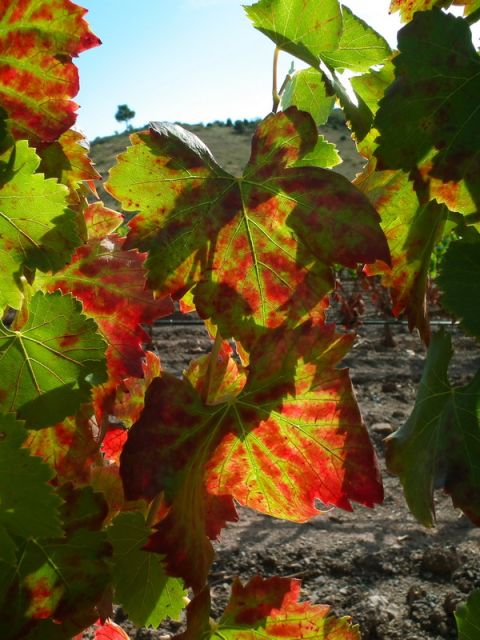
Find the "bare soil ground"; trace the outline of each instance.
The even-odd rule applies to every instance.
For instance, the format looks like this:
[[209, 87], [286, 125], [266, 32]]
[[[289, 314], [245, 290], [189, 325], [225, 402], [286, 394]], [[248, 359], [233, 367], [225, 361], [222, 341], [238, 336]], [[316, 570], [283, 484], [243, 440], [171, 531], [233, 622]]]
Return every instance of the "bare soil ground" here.
[[[404, 326], [395, 326], [393, 330], [396, 347], [384, 347], [382, 327], [360, 326], [355, 346], [345, 362], [349, 368], [362, 412], [380, 460], [385, 488], [385, 502], [374, 510], [358, 507], [351, 514], [336, 509], [303, 525], [279, 521], [240, 508], [239, 522], [226, 528], [216, 546], [217, 557], [210, 576], [213, 599], [213, 617], [217, 617], [225, 606], [232, 578], [239, 575], [244, 581], [254, 574], [292, 576], [302, 579], [304, 599], [329, 604], [336, 615], [350, 615], [359, 626], [364, 640], [436, 640], [457, 638], [453, 612], [459, 602], [465, 601], [472, 589], [480, 586], [480, 531], [451, 506], [449, 497], [437, 496], [437, 526], [431, 530], [423, 529], [408, 512], [398, 479], [387, 474], [384, 462], [384, 438], [403, 423], [411, 411], [422, 370], [425, 353], [418, 336], [409, 334]], [[196, 326], [180, 327], [155, 327], [152, 342], [161, 357], [165, 369], [179, 375], [191, 359], [209, 351], [211, 343], [203, 328]], [[226, 128], [212, 127], [196, 131], [212, 149], [221, 165], [237, 174], [249, 155], [249, 135], [238, 135]], [[456, 354], [450, 371], [452, 382], [463, 385], [480, 366], [480, 354], [477, 346], [454, 330]], [[345, 127], [326, 130], [326, 139], [337, 143], [345, 160], [338, 170], [351, 179], [362, 166]], [[156, 639], [180, 630], [182, 623], [168, 622], [158, 630], [135, 629], [118, 608], [115, 615], [132, 639]], [[124, 149], [127, 141], [124, 137], [95, 145], [92, 150], [102, 172], [112, 163], [111, 155]]]

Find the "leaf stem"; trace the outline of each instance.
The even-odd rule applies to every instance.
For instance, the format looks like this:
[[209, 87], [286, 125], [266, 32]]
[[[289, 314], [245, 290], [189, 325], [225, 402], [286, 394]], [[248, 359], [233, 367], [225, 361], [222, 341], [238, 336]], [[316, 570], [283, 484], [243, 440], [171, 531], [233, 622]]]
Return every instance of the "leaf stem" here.
[[207, 380], [205, 402], [208, 403], [208, 399], [213, 390], [213, 381], [214, 379], [216, 362], [222, 345], [223, 339], [218, 329], [217, 331], [213, 347], [209, 357], [209, 360], [207, 372]]
[[273, 76], [272, 95], [273, 101], [272, 112], [275, 113], [277, 112], [280, 101], [280, 96], [278, 90], [278, 60], [280, 49], [277, 45], [274, 50], [273, 65]]
[[158, 511], [162, 503], [163, 499], [163, 492], [161, 492], [152, 500], [147, 516], [146, 521], [146, 526], [150, 529], [155, 523], [155, 518]]

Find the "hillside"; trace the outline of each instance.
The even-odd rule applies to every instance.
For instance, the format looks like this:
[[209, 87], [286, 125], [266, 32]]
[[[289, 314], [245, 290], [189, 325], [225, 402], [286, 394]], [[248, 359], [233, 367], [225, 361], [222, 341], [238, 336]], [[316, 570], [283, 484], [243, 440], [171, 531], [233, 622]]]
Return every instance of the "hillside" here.
[[[196, 125], [183, 125], [187, 129], [195, 134], [209, 147], [219, 164], [232, 174], [239, 175], [248, 160], [250, 153], [250, 142], [255, 126], [252, 122], [248, 124], [243, 133], [239, 134], [233, 128], [216, 124], [210, 126]], [[357, 153], [349, 131], [343, 124], [332, 122], [333, 123], [320, 128], [320, 133], [329, 141], [336, 145], [344, 161], [334, 169], [350, 179], [361, 169], [363, 163]], [[116, 156], [126, 149], [129, 144], [129, 132], [97, 139], [92, 142], [91, 156], [104, 180], [108, 178], [108, 171], [115, 163]], [[118, 205], [100, 186], [99, 193], [107, 206], [118, 209]]]

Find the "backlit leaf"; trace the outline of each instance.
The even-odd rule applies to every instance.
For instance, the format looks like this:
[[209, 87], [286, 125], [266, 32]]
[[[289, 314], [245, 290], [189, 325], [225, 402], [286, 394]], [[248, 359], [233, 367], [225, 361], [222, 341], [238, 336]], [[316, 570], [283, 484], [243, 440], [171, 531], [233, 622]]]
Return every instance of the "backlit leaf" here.
[[169, 294], [179, 297], [195, 285], [195, 302], [202, 315], [219, 323], [227, 314], [251, 316], [258, 325], [274, 327], [295, 315], [294, 321], [307, 315], [332, 287], [331, 264], [338, 263], [353, 266], [359, 262], [372, 262], [377, 258], [389, 261], [388, 250], [373, 207], [343, 176], [314, 167], [294, 167], [317, 146], [317, 129], [310, 116], [291, 107], [287, 111], [267, 117], [258, 127], [253, 142], [251, 158], [241, 179], [230, 176], [218, 166], [200, 140], [176, 126], [155, 124], [150, 133], [132, 136], [133, 144], [110, 174], [109, 191], [122, 201], [124, 209], [141, 211], [131, 222], [127, 245], [149, 251], [149, 283], [162, 296]]
[[309, 68], [298, 71], [294, 74], [287, 84], [281, 99], [282, 108], [286, 109], [291, 106], [295, 106], [300, 110], [309, 112], [313, 118], [316, 124], [320, 125], [326, 123], [334, 105], [335, 97], [327, 95], [327, 91], [323, 77], [322, 72], [310, 66]]
[[58, 140], [39, 150], [41, 161], [39, 170], [49, 178], [53, 177], [69, 188], [69, 200], [74, 204], [79, 200], [76, 192], [84, 182], [99, 180], [101, 176], [95, 169], [92, 162], [88, 156], [89, 145], [82, 134], [73, 130], [67, 130]]
[[177, 620], [184, 606], [183, 598], [185, 594], [181, 580], [170, 578], [166, 575], [161, 557], [157, 554], [141, 550], [150, 535], [150, 528], [146, 526], [144, 518], [140, 512], [118, 514], [108, 532], [108, 536], [113, 548], [115, 601], [122, 605], [123, 609], [137, 626], [152, 626], [156, 628], [167, 616]]
[[22, 300], [19, 288], [19, 278], [23, 273], [24, 267], [37, 268], [43, 271], [60, 269], [69, 260], [74, 249], [81, 242], [75, 230], [75, 214], [67, 208], [67, 189], [54, 179], [45, 179], [43, 174], [35, 174], [41, 160], [25, 141], [20, 141], [16, 146], [0, 156], [0, 167], [5, 172], [0, 183], [0, 269], [1, 273], [0, 300], [0, 308], [4, 308], [7, 304], [18, 309]]
[[380, 131], [379, 146], [375, 153], [384, 168], [398, 168], [408, 171], [425, 159], [432, 148], [437, 151], [432, 162], [431, 176], [447, 181], [466, 179], [470, 190], [478, 202], [478, 174], [480, 170], [480, 120], [477, 116], [480, 87], [480, 59], [472, 43], [472, 37], [467, 23], [462, 19], [436, 10], [416, 14], [413, 20], [399, 32], [399, 55], [394, 58], [396, 78], [380, 104], [375, 126]]
[[121, 627], [112, 621], [108, 619], [102, 625], [99, 620], [95, 627], [95, 633], [94, 640], [130, 640], [129, 636], [125, 632]]
[[51, 276], [42, 276], [36, 281], [49, 291], [60, 289], [64, 294], [71, 293], [82, 302], [84, 313], [95, 319], [100, 332], [105, 338], [108, 344], [106, 352], [110, 381], [115, 383], [128, 376], [143, 377], [142, 363], [145, 353], [142, 346], [150, 340], [141, 324], [151, 324], [156, 318], [170, 314], [173, 310], [173, 305], [170, 299], [155, 300], [152, 293], [145, 289], [144, 255], [136, 251], [128, 251], [122, 250], [126, 239], [119, 236], [112, 235], [102, 239], [94, 238], [77, 250], [70, 264], [61, 271]]
[[364, 191], [378, 211], [382, 220], [381, 224], [387, 238], [392, 258], [392, 267], [382, 262], [367, 266], [365, 271], [370, 275], [382, 274], [382, 283], [391, 289], [393, 304], [393, 314], [407, 313], [410, 328], [418, 328], [425, 342], [428, 342], [430, 333], [426, 302], [426, 291], [432, 251], [442, 236], [447, 214], [446, 208], [433, 201], [426, 205], [420, 205], [412, 182], [408, 180], [408, 175], [401, 171], [372, 171], [372, 165], [368, 165], [364, 173], [356, 177], [355, 184]]
[[7, 415], [0, 415], [0, 526], [15, 536], [45, 538], [62, 535], [63, 531], [60, 524], [59, 508], [62, 502], [48, 483], [53, 478], [53, 471], [40, 458], [32, 456], [22, 445], [28, 434], [22, 423]]
[[24, 543], [9, 590], [15, 593], [15, 608], [8, 597], [2, 603], [0, 594], [0, 633], [2, 638], [42, 637], [41, 632], [34, 635], [33, 631], [52, 624], [46, 618], [53, 618], [56, 623], [53, 627], [64, 632], [45, 637], [70, 638], [94, 622], [98, 615], [96, 608], [110, 580], [109, 564], [111, 555], [111, 549], [104, 534], [100, 530], [106, 514], [106, 505], [99, 494], [94, 494], [89, 487], [74, 490], [67, 485], [60, 492], [66, 500], [60, 512], [66, 531], [66, 537], [41, 540], [30, 539]]
[[235, 517], [226, 500], [232, 496], [242, 504], [273, 516], [301, 522], [321, 513], [314, 502], [318, 500], [350, 510], [352, 500], [371, 506], [382, 500], [382, 490], [374, 455], [353, 394], [347, 371], [334, 368], [351, 344], [351, 336], [335, 336], [332, 327], [313, 327], [305, 325], [292, 332], [280, 329], [260, 337], [252, 352], [248, 376], [226, 402], [210, 406], [203, 401], [198, 391], [198, 380], [178, 380], [165, 374], [154, 380], [147, 391], [144, 411], [130, 432], [121, 457], [121, 471], [127, 499], [152, 498], [163, 490], [171, 511], [156, 527], [157, 531], [147, 548], [166, 554], [169, 571], [184, 578], [187, 584], [200, 590], [211, 560], [211, 550], [208, 531], [213, 529], [217, 536], [225, 521]]
[[452, 354], [450, 335], [442, 332], [433, 336], [428, 352], [424, 371], [413, 411], [405, 424], [387, 440], [387, 462], [389, 470], [400, 477], [407, 502], [412, 513], [424, 526], [433, 526], [435, 519], [433, 496], [434, 489], [444, 489], [452, 498], [453, 505], [461, 509], [476, 524], [480, 524], [480, 469], [477, 462], [480, 455], [480, 374], [478, 373], [470, 384], [464, 387], [451, 387], [446, 373]]
[[321, 58], [328, 66], [340, 70], [347, 69], [358, 72], [367, 71], [371, 66], [382, 64], [390, 53], [390, 48], [385, 39], [366, 23], [355, 15], [348, 7], [342, 5], [343, 31], [337, 47], [333, 50], [322, 52]]
[[66, 419], [54, 426], [38, 430], [30, 431], [25, 444], [32, 455], [39, 456], [54, 469], [58, 480], [62, 483], [68, 481], [75, 483], [85, 483], [89, 481], [91, 466], [98, 456], [98, 444], [94, 438], [92, 431], [91, 418], [92, 409], [89, 405], [81, 407], [75, 416]]
[[244, 586], [237, 578], [233, 584], [231, 596], [225, 611], [217, 623], [209, 622], [210, 600], [206, 591], [192, 601], [187, 610], [188, 625], [186, 632], [177, 637], [177, 640], [213, 640], [218, 637], [227, 640], [302, 640], [361, 640], [357, 626], [352, 626], [349, 617], [337, 618], [328, 614], [331, 608], [327, 605], [314, 605], [308, 602], [299, 602], [300, 592], [300, 581], [277, 577], [266, 579], [256, 576]]
[[[144, 406], [144, 398], [146, 390], [154, 378], [161, 374], [161, 367], [160, 360], [154, 352], [147, 351], [145, 355], [145, 361], [142, 366], [143, 370], [143, 378], [132, 377], [124, 380], [122, 386], [117, 392], [114, 414], [127, 428], [131, 427], [134, 422], [136, 422]], [[117, 446], [113, 445], [119, 455], [120, 451]], [[105, 440], [102, 447], [105, 451]]]
[[475, 640], [479, 637], [480, 631], [480, 590], [477, 589], [471, 593], [466, 603], [460, 605], [455, 612], [455, 617], [457, 625], [458, 635], [458, 640]]
[[281, 49], [299, 58], [313, 67], [318, 67], [323, 52], [335, 50], [338, 46], [343, 27], [342, 14], [338, 0], [322, 0], [321, 4], [316, 0], [261, 0], [253, 5], [243, 7], [255, 27], [272, 40]]
[[454, 242], [450, 244], [442, 261], [440, 274], [437, 281], [439, 287], [442, 291], [441, 304], [451, 313], [460, 319], [464, 331], [480, 339], [480, 235], [476, 234], [475, 241], [466, 240]]
[[108, 235], [112, 234], [123, 222], [123, 218], [122, 214], [115, 211], [104, 206], [102, 202], [96, 202], [89, 205], [85, 212], [85, 221], [89, 239], [103, 240]]
[[87, 11], [68, 0], [3, 0], [0, 9], [0, 105], [7, 111], [12, 131], [17, 138], [26, 138], [34, 144], [42, 142], [53, 142], [75, 123], [77, 105], [70, 99], [79, 92], [78, 70], [72, 62], [72, 58], [84, 51], [100, 44], [99, 40], [89, 29], [83, 17]]
[[37, 293], [33, 296], [29, 309], [28, 320], [21, 330], [13, 331], [0, 324], [0, 396], [4, 412], [17, 412], [18, 416], [26, 421], [29, 428], [39, 428], [53, 425], [76, 412], [82, 403], [89, 401], [92, 386], [106, 380], [104, 351], [106, 345], [96, 331], [96, 324], [81, 313], [81, 304], [70, 296], [62, 296], [59, 292], [52, 294]]
[[[431, 9], [438, 4], [438, 0], [391, 0], [390, 8], [390, 12], [394, 12], [399, 11], [403, 21], [407, 21], [411, 20], [417, 11], [426, 11]], [[442, 6], [447, 6], [451, 4], [459, 6], [464, 6], [464, 10], [466, 15], [471, 13], [480, 7], [480, 0], [450, 0], [450, 2], [442, 2]]]

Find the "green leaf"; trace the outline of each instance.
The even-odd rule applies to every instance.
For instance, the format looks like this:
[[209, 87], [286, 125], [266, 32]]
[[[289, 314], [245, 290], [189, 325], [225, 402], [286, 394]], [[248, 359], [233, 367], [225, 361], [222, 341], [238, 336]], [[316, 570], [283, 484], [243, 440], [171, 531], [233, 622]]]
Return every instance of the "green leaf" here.
[[18, 309], [22, 299], [19, 287], [19, 278], [23, 273], [24, 267], [37, 268], [43, 271], [56, 270], [64, 266], [71, 256], [74, 249], [81, 242], [75, 230], [75, 214], [66, 208], [67, 189], [54, 179], [45, 179], [43, 175], [35, 173], [41, 160], [25, 141], [20, 141], [17, 145], [0, 156], [0, 168], [4, 171], [0, 185], [0, 270], [1, 274], [0, 287], [0, 309], [8, 305]]
[[229, 175], [217, 165], [204, 145], [194, 136], [173, 125], [155, 124], [150, 133], [133, 136], [134, 146], [121, 156], [118, 165], [112, 170], [108, 188], [127, 210], [141, 210], [131, 221], [127, 244], [148, 251], [149, 284], [162, 296], [170, 294], [178, 298], [194, 287], [195, 303], [202, 317], [212, 317], [217, 324], [231, 316], [233, 324], [248, 315], [257, 325], [274, 327], [288, 320], [292, 325], [309, 315], [319, 315], [318, 305], [333, 285], [331, 266], [335, 263], [353, 266], [360, 262], [373, 262], [376, 258], [390, 261], [385, 240], [378, 224], [378, 215], [365, 197], [342, 176], [313, 166], [299, 167], [306, 155], [315, 150], [318, 140], [317, 127], [308, 114], [291, 107], [287, 111], [270, 115], [259, 125], [252, 143], [252, 154], [241, 178]]
[[[94, 622], [98, 617], [98, 607], [111, 578], [110, 573], [111, 548], [101, 528], [108, 508], [101, 496], [87, 487], [75, 489], [67, 485], [58, 492], [66, 499], [61, 511], [66, 531], [65, 537], [41, 540], [30, 539], [23, 544], [14, 575], [7, 574], [0, 569], [0, 635], [7, 640], [26, 637], [45, 638], [71, 638]], [[53, 618], [58, 633], [48, 636], [46, 632], [52, 622]], [[13, 593], [15, 604], [12, 608], [11, 598]]]
[[327, 94], [326, 88], [322, 72], [311, 67], [295, 73], [288, 82], [282, 95], [281, 104], [284, 110], [291, 106], [295, 106], [300, 110], [310, 113], [316, 124], [320, 125], [326, 123], [334, 105], [335, 97]]
[[24, 0], [20, 4], [15, 0], [3, 0], [0, 15], [0, 103], [8, 113], [11, 128], [16, 138], [28, 138], [32, 143], [53, 142], [75, 123], [77, 105], [70, 99], [77, 94], [79, 88], [77, 67], [72, 63], [72, 57], [101, 43], [89, 29], [83, 17], [86, 11], [69, 0]]
[[245, 586], [237, 579], [233, 582], [231, 597], [223, 614], [217, 623], [209, 621], [210, 607], [210, 598], [207, 589], [192, 601], [187, 610], [187, 630], [175, 640], [212, 640], [219, 638], [226, 640], [299, 640], [360, 640], [358, 626], [352, 626], [349, 617], [337, 618], [330, 615], [329, 605], [314, 605], [308, 602], [299, 602], [301, 583], [297, 580], [276, 577], [265, 579], [255, 575]]
[[346, 69], [357, 72], [367, 71], [371, 66], [382, 64], [391, 53], [390, 47], [384, 38], [362, 20], [353, 14], [349, 8], [342, 5], [343, 29], [338, 46], [335, 50], [322, 52], [321, 59], [330, 67], [340, 70]]
[[75, 413], [82, 403], [89, 400], [92, 386], [104, 382], [106, 378], [105, 357], [105, 344], [96, 331], [96, 324], [81, 313], [81, 304], [70, 296], [63, 296], [59, 293], [47, 294], [38, 291], [32, 298], [27, 322], [19, 331], [13, 331], [0, 324], [0, 361], [2, 369], [0, 376], [0, 395], [4, 412], [17, 412], [18, 417], [26, 421], [29, 428], [39, 428], [52, 425]]
[[480, 339], [480, 236], [477, 232], [474, 242], [470, 240], [456, 241], [450, 244], [442, 261], [440, 274], [437, 283], [442, 292], [441, 303], [447, 310], [461, 320], [462, 328], [468, 333]]
[[314, 149], [305, 155], [302, 159], [297, 161], [293, 166], [296, 167], [306, 167], [331, 168], [340, 164], [342, 160], [335, 145], [325, 140], [323, 136], [320, 135]]
[[472, 43], [471, 32], [465, 20], [436, 10], [416, 14], [413, 20], [399, 32], [399, 54], [394, 60], [396, 79], [381, 102], [375, 125], [380, 133], [379, 146], [375, 153], [383, 168], [410, 170], [426, 158], [431, 149], [435, 148], [437, 152], [433, 158], [431, 175], [448, 182], [466, 179], [470, 190], [478, 202], [480, 198], [478, 191], [478, 175], [480, 171], [480, 119], [478, 115], [478, 96], [480, 92], [480, 59]]
[[183, 608], [185, 594], [181, 580], [168, 577], [165, 572], [162, 559], [159, 555], [143, 550], [151, 531], [146, 525], [143, 515], [138, 512], [118, 514], [108, 532], [108, 537], [113, 548], [115, 601], [120, 604], [131, 620], [138, 626], [152, 626], [156, 628], [167, 616], [173, 619], [178, 619]]
[[387, 440], [387, 464], [389, 471], [399, 476], [403, 486], [406, 500], [413, 515], [425, 526], [433, 526], [435, 519], [433, 489], [444, 489], [452, 498], [453, 505], [461, 509], [476, 524], [480, 524], [480, 468], [477, 462], [480, 456], [480, 371], [468, 386], [455, 388], [450, 386], [447, 375], [447, 370], [452, 354], [450, 335], [442, 331], [433, 336], [428, 352], [423, 375], [417, 395], [414, 409], [406, 423]]
[[[28, 434], [21, 422], [16, 421], [13, 416], [0, 415], [0, 526], [5, 538], [6, 533], [25, 538], [44, 538], [63, 535], [63, 531], [60, 525], [59, 508], [62, 502], [48, 483], [54, 475], [50, 467], [39, 458], [31, 456], [28, 450], [21, 447]], [[2, 546], [2, 560], [11, 559], [11, 548]]]
[[323, 0], [320, 5], [317, 0], [261, 0], [255, 4], [243, 7], [255, 27], [267, 36], [281, 49], [297, 57], [313, 67], [318, 67], [323, 52], [335, 50], [338, 46], [343, 28], [342, 13], [338, 0]]
[[373, 119], [373, 114], [361, 96], [352, 89], [354, 95], [356, 100], [356, 104], [352, 99], [349, 93], [343, 83], [344, 80], [339, 78], [334, 72], [332, 79], [332, 86], [345, 113], [347, 123], [355, 135], [357, 142], [362, 141], [367, 135], [372, 127]]
[[373, 115], [378, 111], [378, 103], [384, 95], [387, 88], [394, 80], [394, 68], [392, 63], [389, 61], [383, 65], [381, 69], [372, 69], [367, 73], [351, 78], [351, 83], [356, 95], [361, 98]]
[[[0, 562], [6, 563], [6, 564], [11, 566], [15, 566], [17, 558], [16, 556], [17, 548], [15, 543], [12, 539], [7, 530], [4, 526], [0, 524]], [[1, 487], [0, 492], [1, 494]]]
[[471, 593], [466, 603], [459, 606], [455, 612], [458, 634], [458, 640], [476, 640], [480, 635], [480, 590], [478, 589]]

